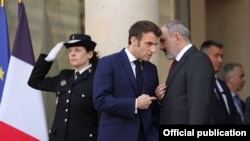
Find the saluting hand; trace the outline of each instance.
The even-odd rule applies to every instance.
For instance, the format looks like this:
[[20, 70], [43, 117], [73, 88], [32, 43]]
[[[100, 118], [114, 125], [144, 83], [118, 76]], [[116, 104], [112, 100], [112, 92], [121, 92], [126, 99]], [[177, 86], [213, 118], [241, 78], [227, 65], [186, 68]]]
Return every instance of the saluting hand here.
[[51, 50], [45, 59], [45, 60], [49, 62], [54, 61], [62, 47], [63, 47], [64, 43], [63, 45], [64, 42], [60, 42], [56, 44]]

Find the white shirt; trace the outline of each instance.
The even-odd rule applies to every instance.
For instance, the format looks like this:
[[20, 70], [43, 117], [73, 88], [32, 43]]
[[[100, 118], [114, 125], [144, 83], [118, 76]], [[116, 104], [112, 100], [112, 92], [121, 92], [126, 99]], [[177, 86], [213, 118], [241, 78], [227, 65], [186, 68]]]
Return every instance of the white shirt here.
[[137, 60], [133, 55], [128, 49], [126, 46], [125, 51], [125, 52], [127, 55], [130, 63], [135, 77], [136, 77], [135, 69], [136, 65], [134, 63], [135, 60]]
[[[89, 64], [89, 65], [78, 72], [81, 74], [83, 73], [83, 72], [93, 66], [91, 65], [93, 64]], [[75, 69], [75, 74], [77, 72]]]
[[227, 100], [226, 95], [224, 93], [222, 86], [221, 86], [219, 81], [218, 80], [216, 75], [216, 84], [220, 92], [220, 94], [221, 94], [225, 104], [227, 110], [230, 115], [230, 112]]
[[[128, 49], [126, 46], [125, 51], [125, 52], [127, 55], [132, 68], [135, 78], [136, 78], [135, 67], [136, 67], [134, 63], [135, 60], [137, 60]], [[137, 110], [137, 97], [135, 100], [135, 113], [139, 112]]]
[[182, 49], [177, 55], [175, 59], [175, 60], [179, 62], [182, 57], [185, 53], [186, 51], [192, 47], [192, 44], [191, 43], [189, 44]]

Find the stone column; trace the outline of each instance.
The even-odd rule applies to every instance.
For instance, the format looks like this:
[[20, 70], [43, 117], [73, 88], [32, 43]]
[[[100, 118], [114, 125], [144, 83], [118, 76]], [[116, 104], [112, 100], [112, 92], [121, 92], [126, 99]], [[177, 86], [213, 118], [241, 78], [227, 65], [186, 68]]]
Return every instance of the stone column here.
[[[85, 0], [85, 33], [91, 35], [93, 39], [97, 42], [96, 50], [100, 52], [101, 57], [111, 54], [120, 50], [128, 45], [128, 30], [132, 24], [139, 20], [149, 20], [154, 22], [159, 25], [159, 0]], [[159, 48], [156, 52], [150, 60], [157, 65], [159, 60]]]

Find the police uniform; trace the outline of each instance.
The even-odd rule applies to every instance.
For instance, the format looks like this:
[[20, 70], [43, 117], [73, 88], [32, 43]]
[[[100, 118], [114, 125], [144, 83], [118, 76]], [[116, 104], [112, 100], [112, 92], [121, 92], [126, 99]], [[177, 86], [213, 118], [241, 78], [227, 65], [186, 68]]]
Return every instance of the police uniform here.
[[46, 54], [41, 54], [38, 59], [33, 70], [29, 79], [28, 84], [32, 87], [39, 90], [55, 92], [57, 97], [56, 104], [56, 110], [54, 119], [51, 130], [49, 132], [49, 140], [52, 141], [97, 141], [98, 120], [98, 112], [94, 108], [92, 97], [93, 91], [93, 84], [94, 68], [90, 66], [90, 67], [83, 72], [81, 74], [76, 80], [74, 80], [75, 74], [75, 70], [71, 69], [65, 69], [61, 71], [59, 75], [52, 77], [46, 77], [46, 75], [49, 71], [51, 67], [52, 63], [45, 60]]

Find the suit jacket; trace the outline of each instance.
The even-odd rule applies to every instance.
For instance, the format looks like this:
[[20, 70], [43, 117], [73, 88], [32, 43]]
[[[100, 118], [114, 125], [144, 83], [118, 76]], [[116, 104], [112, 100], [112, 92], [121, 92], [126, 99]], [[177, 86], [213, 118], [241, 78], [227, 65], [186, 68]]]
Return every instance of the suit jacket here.
[[[221, 94], [217, 99], [216, 97], [215, 110], [216, 114], [215, 115], [215, 124], [242, 124], [241, 118], [239, 113], [237, 112], [230, 90], [224, 81], [223, 81], [218, 78], [217, 78], [221, 86], [222, 86], [223, 92], [219, 94]], [[227, 97], [226, 98], [228, 105], [230, 113], [230, 115], [227, 110], [224, 102], [222, 98], [222, 94], [223, 94]]]
[[245, 124], [249, 125], [250, 123], [250, 97], [249, 95], [246, 99], [245, 104]]
[[[137, 110], [141, 115], [141, 119], [135, 112], [135, 100], [138, 96], [137, 91], [136, 81], [131, 65], [127, 56], [124, 49], [117, 53], [101, 58], [98, 64], [96, 72], [94, 78], [94, 104], [97, 110], [101, 111], [101, 116], [99, 129], [98, 136], [98, 141], [137, 141], [141, 121], [143, 124], [144, 130], [146, 134], [147, 141], [158, 141], [158, 122], [159, 112], [157, 102], [155, 101], [150, 105], [148, 109], [144, 110]], [[150, 95], [151, 96], [155, 96], [155, 90], [159, 83], [158, 78], [157, 70], [156, 66], [149, 62], [144, 62], [143, 69], [143, 85], [142, 92]]]
[[40, 55], [37, 61], [29, 79], [28, 84], [32, 87], [36, 89], [47, 91], [56, 92], [57, 101], [56, 102], [56, 112], [54, 118], [53, 124], [49, 136], [49, 141], [74, 141], [85, 140], [94, 141], [97, 139], [98, 125], [98, 113], [95, 109], [93, 103], [93, 82], [94, 70], [95, 69], [91, 68], [83, 72], [80, 77], [74, 80], [74, 70], [62, 70], [59, 75], [52, 77], [45, 77], [51, 67], [52, 63], [44, 60], [45, 55]]
[[166, 83], [167, 87], [165, 95], [161, 102], [162, 105], [160, 111], [160, 124], [164, 125], [173, 124], [211, 124], [213, 121], [213, 108], [214, 98], [212, 94], [214, 85], [214, 71], [211, 62], [207, 56], [203, 53], [197, 50], [195, 46], [192, 47], [186, 51], [180, 60], [176, 65], [175, 68], [169, 76]]

